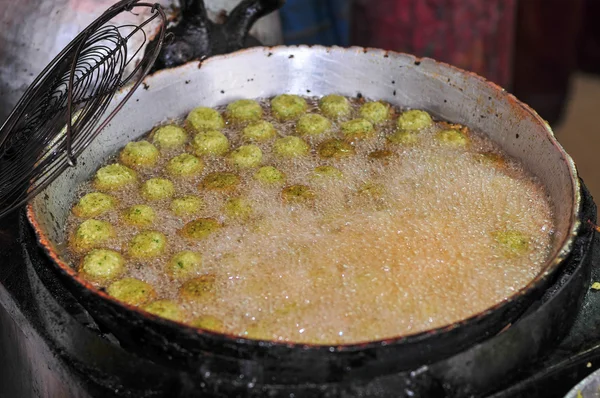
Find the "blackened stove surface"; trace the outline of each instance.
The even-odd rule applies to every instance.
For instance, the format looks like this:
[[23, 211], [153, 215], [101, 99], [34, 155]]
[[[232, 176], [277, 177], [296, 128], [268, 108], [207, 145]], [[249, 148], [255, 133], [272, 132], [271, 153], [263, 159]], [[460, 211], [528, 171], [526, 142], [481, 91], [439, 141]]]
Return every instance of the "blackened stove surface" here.
[[19, 228], [29, 228], [23, 215], [6, 218], [0, 227], [0, 357], [0, 398], [55, 397], [149, 397], [182, 396], [181, 387], [189, 384], [188, 375], [169, 370], [137, 357], [121, 349], [117, 341], [108, 334], [103, 333], [80, 305], [59, 283], [50, 267], [39, 267], [35, 269], [24, 243], [18, 236]]
[[[87, 313], [61, 285], [50, 267], [43, 263], [43, 253], [37, 251], [29, 228], [22, 214], [3, 219], [0, 225], [0, 359], [0, 398], [24, 397], [180, 397], [195, 396], [198, 381], [206, 375], [174, 371], [151, 362], [122, 349], [116, 340], [99, 328]], [[596, 361], [600, 332], [600, 292], [589, 291], [573, 327], [566, 338], [556, 347], [537, 360], [535, 366], [515, 370], [515, 382], [496, 393], [495, 397], [562, 397], [575, 383], [600, 366], [600, 360]], [[591, 280], [600, 280], [600, 268], [595, 261]], [[595, 244], [593, 256], [598, 259], [598, 244]], [[536, 312], [552, 301], [550, 296]], [[24, 237], [19, 235], [20, 228], [27, 232]], [[446, 391], [451, 393], [454, 387], [447, 387]]]

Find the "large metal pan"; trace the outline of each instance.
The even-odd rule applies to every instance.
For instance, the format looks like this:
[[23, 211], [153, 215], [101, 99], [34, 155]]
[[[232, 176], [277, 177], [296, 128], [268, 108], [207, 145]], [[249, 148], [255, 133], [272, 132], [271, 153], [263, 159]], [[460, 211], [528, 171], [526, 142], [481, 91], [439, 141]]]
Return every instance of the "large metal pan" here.
[[[145, 79], [145, 89], [139, 89], [106, 129], [81, 156], [77, 166], [68, 170], [28, 205], [27, 214], [41, 244], [68, 286], [101, 324], [110, 329], [125, 346], [158, 361], [182, 368], [195, 367], [204, 376], [213, 374], [230, 375], [230, 383], [268, 383], [277, 385], [330, 383], [377, 376], [414, 368], [447, 357], [498, 333], [523, 313], [533, 301], [541, 296], [560, 270], [571, 249], [573, 238], [582, 227], [580, 220], [580, 188], [574, 163], [555, 139], [549, 127], [536, 113], [499, 87], [475, 75], [432, 60], [373, 49], [308, 47], [255, 48], [184, 65], [174, 69], [159, 72]], [[123, 305], [79, 278], [71, 265], [64, 260], [65, 222], [78, 185], [90, 177], [99, 166], [129, 141], [138, 138], [158, 123], [183, 116], [195, 106], [218, 106], [240, 98], [263, 98], [282, 93], [318, 96], [331, 93], [380, 99], [399, 105], [426, 109], [438, 117], [484, 132], [510, 155], [520, 160], [546, 187], [554, 207], [556, 230], [551, 258], [536, 278], [508, 299], [468, 319], [426, 332], [363, 344], [329, 347], [253, 341], [199, 330], [158, 318], [135, 308]]]

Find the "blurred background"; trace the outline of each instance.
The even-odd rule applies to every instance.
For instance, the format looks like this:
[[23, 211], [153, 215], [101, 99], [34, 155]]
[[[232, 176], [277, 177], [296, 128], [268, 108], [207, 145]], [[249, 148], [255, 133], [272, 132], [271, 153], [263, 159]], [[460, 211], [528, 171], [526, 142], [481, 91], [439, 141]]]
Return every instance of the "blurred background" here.
[[[600, 142], [600, 132], [595, 117], [600, 111], [600, 24], [596, 23], [600, 13], [600, 0], [288, 0], [278, 12], [259, 19], [250, 33], [266, 45], [284, 44], [358, 45], [405, 52], [446, 62], [479, 74], [500, 85], [533, 108], [554, 127], [558, 139], [575, 160], [582, 176], [596, 197], [600, 196], [600, 162], [595, 155]], [[0, 121], [4, 120], [27, 86], [60, 49], [95, 17], [112, 4], [115, 0], [28, 0], [24, 1], [0, 0], [6, 2], [0, 21]], [[209, 17], [218, 23], [241, 0], [205, 0]], [[181, 0], [158, 0], [175, 14]]]

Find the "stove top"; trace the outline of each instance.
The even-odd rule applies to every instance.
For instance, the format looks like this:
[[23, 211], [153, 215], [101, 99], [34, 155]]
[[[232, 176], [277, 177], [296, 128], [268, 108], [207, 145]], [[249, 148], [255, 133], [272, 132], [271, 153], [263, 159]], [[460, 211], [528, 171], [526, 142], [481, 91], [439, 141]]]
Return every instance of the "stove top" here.
[[[2, 220], [0, 227], [0, 353], [3, 359], [0, 365], [0, 397], [184, 397], [197, 395], [198, 375], [167, 368], [131, 353], [121, 347], [117, 339], [101, 328], [62, 285], [38, 249], [23, 214], [14, 214]], [[561, 342], [538, 357], [530, 360], [533, 364], [516, 369], [512, 372], [510, 385], [504, 385], [491, 395], [496, 398], [509, 397], [562, 397], [575, 384], [600, 366], [600, 291], [589, 290], [571, 328]], [[502, 358], [491, 356], [482, 360], [476, 356], [489, 355], [489, 350], [473, 348], [469, 352], [419, 370], [432, 373], [461, 368], [453, 382], [472, 383], [471, 379], [464, 379], [464, 375], [487, 371], [476, 364], [498, 361]], [[567, 268], [554, 286], [540, 302], [520, 319], [519, 323], [536, 322], [536, 316], [546, 307], [551, 305], [553, 296], [574, 275], [585, 280], [582, 286], [588, 286], [587, 273], [577, 274], [576, 267]], [[476, 390], [474, 386], [459, 387], [442, 382], [433, 391], [440, 395], [465, 396], [460, 392]], [[592, 252], [591, 281], [600, 281], [600, 245], [595, 241]], [[506, 347], [506, 355], [510, 355], [510, 347]], [[567, 308], [565, 314], [576, 312]]]

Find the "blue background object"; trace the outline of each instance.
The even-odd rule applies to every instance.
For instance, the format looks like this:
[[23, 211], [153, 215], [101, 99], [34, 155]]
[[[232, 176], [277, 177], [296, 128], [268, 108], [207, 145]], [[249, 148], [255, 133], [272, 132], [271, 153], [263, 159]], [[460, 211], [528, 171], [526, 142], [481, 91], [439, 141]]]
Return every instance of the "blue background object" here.
[[333, 45], [347, 46], [349, 43], [349, 16], [350, 0], [288, 0], [280, 11], [285, 44], [310, 44]]

